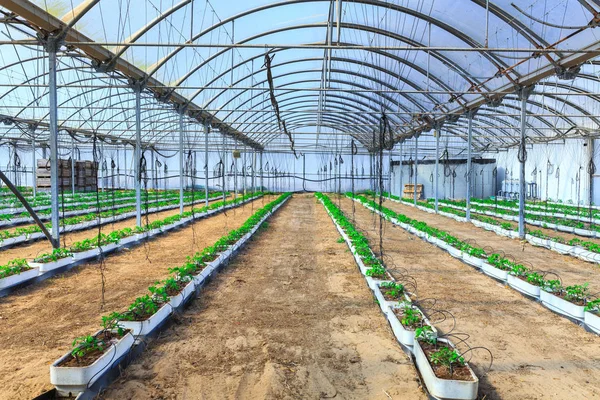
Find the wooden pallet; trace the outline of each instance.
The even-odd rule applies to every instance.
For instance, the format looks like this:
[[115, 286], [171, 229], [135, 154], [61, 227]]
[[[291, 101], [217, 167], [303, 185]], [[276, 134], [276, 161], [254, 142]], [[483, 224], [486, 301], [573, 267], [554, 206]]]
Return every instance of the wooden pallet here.
[[[405, 184], [404, 187], [403, 193], [403, 197], [414, 198], [415, 186], [414, 184]], [[417, 184], [417, 189], [416, 187], [417, 195], [417, 199], [422, 199], [423, 197], [423, 184]]]

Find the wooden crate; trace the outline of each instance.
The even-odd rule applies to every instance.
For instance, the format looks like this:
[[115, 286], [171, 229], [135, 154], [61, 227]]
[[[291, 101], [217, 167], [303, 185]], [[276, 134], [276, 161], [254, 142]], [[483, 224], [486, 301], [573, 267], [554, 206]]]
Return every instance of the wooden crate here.
[[[415, 186], [414, 184], [406, 184], [404, 185], [403, 196], [405, 198], [414, 198]], [[417, 189], [417, 199], [422, 199], [423, 197], [423, 184], [417, 184], [416, 191]]]

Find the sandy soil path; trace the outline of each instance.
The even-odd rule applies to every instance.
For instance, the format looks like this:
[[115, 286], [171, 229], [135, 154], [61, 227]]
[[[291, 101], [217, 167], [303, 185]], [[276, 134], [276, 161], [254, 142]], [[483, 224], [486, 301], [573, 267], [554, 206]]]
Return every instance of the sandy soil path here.
[[312, 195], [295, 195], [269, 222], [269, 227], [260, 233], [208, 287], [182, 317], [180, 324], [170, 328], [125, 372], [125, 376], [113, 385], [103, 397], [107, 399], [303, 399], [425, 399], [416, 382], [416, 372], [406, 355], [401, 351], [376, 305], [345, 244], [337, 242], [339, 235], [323, 207]]

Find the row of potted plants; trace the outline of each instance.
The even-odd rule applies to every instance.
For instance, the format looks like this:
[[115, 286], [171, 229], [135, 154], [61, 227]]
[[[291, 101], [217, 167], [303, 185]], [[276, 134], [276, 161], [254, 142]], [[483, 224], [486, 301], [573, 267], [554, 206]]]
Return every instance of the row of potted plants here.
[[115, 250], [120, 247], [127, 246], [146, 238], [151, 237], [163, 231], [173, 229], [195, 218], [201, 218], [228, 207], [232, 207], [245, 202], [250, 201], [262, 195], [259, 191], [258, 193], [239, 197], [231, 200], [215, 202], [199, 208], [194, 207], [190, 210], [183, 213], [170, 216], [160, 220], [156, 220], [142, 227], [129, 228], [129, 227], [113, 231], [108, 234], [102, 234], [73, 243], [69, 248], [62, 248], [54, 249], [50, 252], [39, 255], [31, 262], [23, 263], [20, 259], [12, 261], [18, 262], [19, 268], [13, 268], [12, 264], [7, 264], [6, 268], [0, 266], [0, 290], [8, 288], [49, 272], [86, 259], [90, 259], [99, 256], [100, 252], [107, 253]]
[[369, 246], [368, 239], [359, 231], [354, 226], [343, 213], [327, 195], [316, 193], [317, 197], [322, 203], [354, 256], [360, 270], [374, 294], [398, 341], [413, 354], [415, 363], [429, 393], [437, 398], [452, 399], [476, 399], [478, 391], [478, 379], [464, 358], [451, 341], [439, 335], [437, 330], [414, 301], [414, 295], [408, 291], [403, 283], [395, 280], [387, 271], [383, 263], [375, 255]]
[[[570, 255], [581, 259], [588, 262], [600, 263], [600, 244], [587, 240], [583, 240], [576, 237], [569, 239], [564, 238], [560, 236], [553, 236], [545, 234], [540, 229], [534, 230], [526, 229], [526, 240], [533, 245], [543, 247], [557, 252], [564, 255]], [[474, 225], [496, 233], [496, 234], [512, 238], [518, 238], [517, 226], [509, 222], [501, 222], [493, 218], [484, 215], [476, 214], [471, 214], [471, 221]], [[439, 214], [456, 220], [460, 222], [468, 222], [466, 219], [466, 213], [461, 209], [439, 206]], [[434, 207], [431, 203], [419, 202], [418, 207], [425, 211], [433, 212]], [[400, 201], [400, 199], [396, 196], [391, 196], [393, 201]], [[413, 206], [413, 202], [401, 201], [406, 204]]]
[[[600, 314], [596, 302], [590, 300], [591, 295], [587, 283], [568, 286], [562, 285], [560, 279], [556, 279], [557, 275], [549, 272], [535, 270], [504, 257], [498, 253], [489, 254], [482, 248], [476, 247], [453, 236], [448, 232], [429, 226], [424, 222], [413, 219], [382, 206], [380, 209], [377, 203], [361, 195], [354, 195], [348, 192], [347, 196], [359, 202], [369, 209], [384, 216], [388, 220], [429, 242], [447, 251], [451, 255], [480, 270], [487, 275], [499, 280], [522, 293], [540, 302], [547, 307], [552, 310], [586, 325], [592, 331], [600, 333]], [[588, 306], [588, 303], [595, 304], [597, 306]]]
[[[529, 224], [575, 234], [587, 237], [600, 237], [600, 225], [553, 216], [534, 215], [530, 213], [525, 213], [525, 221]], [[475, 205], [471, 205], [471, 213], [479, 213], [512, 221], [518, 221], [518, 212], [504, 209], [499, 209], [493, 210], [486, 207]], [[464, 201], [446, 200], [439, 200], [440, 203], [445, 204], [451, 207], [465, 210], [466, 207]]]
[[210, 275], [246, 241], [270, 215], [290, 197], [291, 193], [286, 193], [259, 209], [239, 228], [233, 230], [212, 245], [188, 258], [185, 264], [169, 269], [169, 277], [148, 288], [148, 293], [135, 299], [133, 303], [123, 311], [114, 312], [102, 318], [102, 328], [96, 333], [74, 339], [72, 350], [51, 364], [50, 369], [50, 380], [57, 390], [58, 394], [74, 396], [86, 390], [108, 370], [125, 356], [136, 342], [156, 331], [170, 316], [173, 310], [185, 304]]
[[[109, 211], [113, 209], [135, 206], [135, 199], [129, 198], [122, 199], [113, 201], [111, 200], [99, 203], [93, 202], [85, 203], [77, 205], [61, 207], [61, 215], [67, 217], [82, 215], [88, 213], [90, 209], [94, 209], [102, 211]], [[33, 221], [30, 214], [26, 211], [17, 213], [0, 214], [0, 225], [13, 225]], [[151, 205], [171, 203], [179, 201], [179, 195], [175, 195], [169, 194], [168, 196], [162, 197], [147, 198], [143, 195], [142, 201]], [[45, 220], [49, 219], [51, 211], [49, 207], [38, 208], [36, 213], [40, 219]], [[196, 201], [204, 197], [204, 193], [195, 194], [193, 197], [191, 193], [187, 193], [184, 197], [184, 201], [191, 201], [192, 196]]]
[[[590, 211], [593, 218], [600, 218], [600, 212], [597, 206], [577, 206], [572, 204], [556, 203], [558, 202], [546, 201], [536, 202], [526, 201], [525, 208], [534, 211], [552, 211], [566, 215], [585, 217], [590, 218]], [[518, 200], [494, 199], [489, 198], [485, 199], [475, 198], [471, 202], [497, 207], [505, 207], [514, 209], [518, 209]]]
[[[89, 228], [98, 224], [98, 217], [111, 220], [106, 222], [113, 222], [122, 219], [129, 218], [131, 213], [136, 211], [134, 206], [126, 206], [107, 211], [102, 211], [99, 213], [93, 213], [65, 218], [61, 220], [62, 229], [67, 232]], [[19, 227], [11, 229], [0, 230], [0, 248], [17, 244], [28, 241], [45, 237], [42, 232], [39, 226], [35, 225], [24, 227]], [[154, 207], [148, 210], [150, 212], [158, 211], [179, 205], [179, 199], [168, 201], [161, 201], [154, 204]], [[221, 197], [222, 193], [210, 193], [208, 198], [213, 199]], [[203, 201], [205, 195], [201, 194], [198, 198], [194, 197], [194, 203], [198, 203]], [[191, 197], [184, 199], [185, 204], [191, 204]], [[50, 224], [45, 225], [50, 229]]]

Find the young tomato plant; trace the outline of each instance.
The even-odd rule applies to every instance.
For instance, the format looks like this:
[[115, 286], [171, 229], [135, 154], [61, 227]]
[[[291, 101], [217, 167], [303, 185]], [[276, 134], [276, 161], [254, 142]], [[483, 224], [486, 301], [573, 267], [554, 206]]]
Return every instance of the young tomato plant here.
[[453, 366], [464, 366], [465, 362], [464, 358], [454, 349], [449, 348], [444, 346], [435, 352], [431, 354], [431, 362], [436, 365], [443, 365], [447, 367], [451, 376], [453, 373]]
[[105, 342], [97, 338], [97, 337], [90, 335], [75, 338], [72, 344], [73, 348], [71, 354], [78, 362], [81, 358], [90, 353], [96, 351], [104, 351], [105, 347]]

